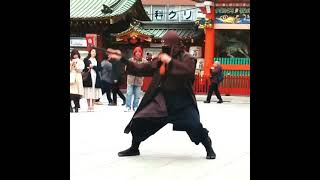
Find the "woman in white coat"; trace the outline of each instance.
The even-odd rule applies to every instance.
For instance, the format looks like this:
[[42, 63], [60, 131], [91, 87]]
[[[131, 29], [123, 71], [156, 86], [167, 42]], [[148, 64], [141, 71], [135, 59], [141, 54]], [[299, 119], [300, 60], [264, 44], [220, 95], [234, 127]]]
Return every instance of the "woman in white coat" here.
[[70, 60], [70, 112], [73, 112], [73, 109], [71, 105], [71, 101], [73, 101], [75, 105], [75, 112], [78, 112], [78, 110], [80, 107], [80, 99], [84, 94], [83, 82], [81, 73], [84, 68], [84, 64], [82, 60], [79, 58], [81, 58], [79, 53], [78, 50], [74, 49], [73, 49], [71, 53]]

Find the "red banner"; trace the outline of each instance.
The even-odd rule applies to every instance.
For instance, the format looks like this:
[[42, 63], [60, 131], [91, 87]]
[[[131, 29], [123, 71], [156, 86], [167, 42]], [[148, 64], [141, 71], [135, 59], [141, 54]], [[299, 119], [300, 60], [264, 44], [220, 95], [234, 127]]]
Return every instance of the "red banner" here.
[[87, 50], [91, 49], [89, 48], [93, 46], [97, 47], [97, 34], [86, 34], [87, 48]]

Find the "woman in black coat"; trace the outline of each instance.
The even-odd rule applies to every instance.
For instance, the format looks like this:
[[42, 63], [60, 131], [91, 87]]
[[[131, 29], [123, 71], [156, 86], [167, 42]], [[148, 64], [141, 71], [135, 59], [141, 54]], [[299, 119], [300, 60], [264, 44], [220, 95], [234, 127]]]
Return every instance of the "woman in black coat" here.
[[87, 100], [88, 106], [88, 112], [93, 111], [94, 109], [94, 104], [93, 100], [99, 99], [102, 95], [101, 86], [101, 79], [99, 73], [100, 70], [101, 72], [101, 67], [100, 63], [96, 60], [96, 51], [95, 49], [91, 49], [88, 55], [84, 60], [85, 67], [83, 71], [86, 72], [90, 71], [90, 75], [87, 79], [83, 79], [84, 95], [84, 96]]

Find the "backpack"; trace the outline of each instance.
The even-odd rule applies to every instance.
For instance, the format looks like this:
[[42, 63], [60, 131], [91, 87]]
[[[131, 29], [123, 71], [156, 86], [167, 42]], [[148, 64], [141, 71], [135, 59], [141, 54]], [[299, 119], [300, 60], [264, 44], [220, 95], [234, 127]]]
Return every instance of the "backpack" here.
[[218, 77], [218, 83], [221, 83], [224, 79], [224, 74], [222, 70]]

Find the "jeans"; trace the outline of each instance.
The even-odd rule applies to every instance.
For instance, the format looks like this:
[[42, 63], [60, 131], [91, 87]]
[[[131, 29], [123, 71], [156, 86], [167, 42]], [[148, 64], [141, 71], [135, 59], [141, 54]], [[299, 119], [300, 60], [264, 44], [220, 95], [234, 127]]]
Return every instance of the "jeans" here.
[[141, 95], [141, 86], [132, 85], [128, 85], [127, 87], [126, 102], [126, 106], [127, 108], [131, 108], [132, 95], [134, 95], [133, 105], [133, 109], [135, 109], [136, 110], [139, 104], [140, 99]]

